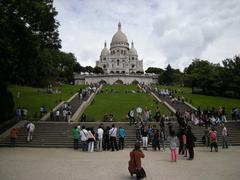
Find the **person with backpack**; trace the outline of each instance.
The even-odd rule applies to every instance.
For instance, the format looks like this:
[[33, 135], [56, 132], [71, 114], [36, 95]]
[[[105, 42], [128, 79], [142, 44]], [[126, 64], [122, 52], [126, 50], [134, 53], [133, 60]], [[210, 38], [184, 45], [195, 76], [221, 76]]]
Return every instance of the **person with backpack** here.
[[217, 132], [213, 127], [212, 130], [210, 132], [210, 143], [211, 151], [210, 151], [211, 153], [214, 146], [215, 152], [218, 152], [217, 137]]
[[118, 148], [117, 141], [116, 136], [117, 138], [117, 129], [114, 124], [113, 124], [111, 129], [109, 130], [110, 142], [112, 150], [113, 152], [116, 148], [117, 152], [119, 149]]
[[84, 125], [83, 124], [82, 129], [80, 132], [80, 136], [82, 145], [82, 149], [83, 151], [87, 151], [88, 149], [88, 141], [87, 143], [88, 137], [88, 131], [86, 130]]

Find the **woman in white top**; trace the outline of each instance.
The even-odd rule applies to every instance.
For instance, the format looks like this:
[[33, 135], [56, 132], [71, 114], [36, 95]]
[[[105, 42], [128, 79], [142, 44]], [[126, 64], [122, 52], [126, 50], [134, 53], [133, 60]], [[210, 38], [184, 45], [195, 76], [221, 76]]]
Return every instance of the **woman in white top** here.
[[88, 143], [88, 150], [89, 152], [93, 152], [94, 150], [94, 146], [95, 138], [94, 134], [95, 134], [93, 130], [92, 129], [88, 129], [88, 135], [87, 133]]

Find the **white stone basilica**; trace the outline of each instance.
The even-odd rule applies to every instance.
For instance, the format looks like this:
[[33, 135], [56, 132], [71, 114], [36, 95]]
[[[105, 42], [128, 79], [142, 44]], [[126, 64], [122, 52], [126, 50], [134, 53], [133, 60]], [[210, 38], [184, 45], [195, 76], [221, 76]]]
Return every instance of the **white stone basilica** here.
[[131, 48], [129, 48], [129, 45], [128, 40], [126, 36], [121, 30], [121, 23], [119, 22], [118, 26], [118, 30], [114, 35], [111, 42], [110, 47], [110, 52], [105, 41], [104, 46], [104, 47], [101, 53], [99, 61], [96, 61], [96, 66], [101, 67], [104, 71], [104, 73], [109, 74], [131, 74], [136, 73], [143, 72], [143, 60], [138, 60], [138, 55], [133, 42], [131, 44]]
[[104, 44], [104, 47], [101, 53], [99, 61], [96, 62], [96, 66], [100, 67], [104, 70], [104, 74], [98, 74], [74, 73], [74, 84], [92, 84], [96, 83], [107, 84], [139, 84], [137, 83], [146, 84], [155, 84], [158, 80], [158, 76], [151, 75], [147, 74], [140, 74], [139, 72], [144, 73], [143, 68], [143, 60], [139, 60], [137, 52], [134, 46], [133, 41], [130, 49], [129, 46], [128, 40], [125, 34], [121, 30], [121, 25], [119, 22], [118, 27], [118, 31], [114, 35], [111, 42], [110, 47], [110, 51], [107, 47], [106, 41]]

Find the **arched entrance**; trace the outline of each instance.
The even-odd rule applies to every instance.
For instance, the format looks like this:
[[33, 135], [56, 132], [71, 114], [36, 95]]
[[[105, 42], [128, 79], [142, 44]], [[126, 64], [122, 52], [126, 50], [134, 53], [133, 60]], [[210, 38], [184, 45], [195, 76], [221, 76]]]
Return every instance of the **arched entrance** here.
[[113, 83], [115, 84], [124, 84], [123, 81], [118, 79], [118, 80]]
[[105, 85], [103, 84], [107, 84], [107, 82], [105, 80], [102, 80], [98, 83]]
[[131, 84], [134, 85], [138, 85], [140, 83], [136, 80], [134, 80], [134, 82], [133, 80]]

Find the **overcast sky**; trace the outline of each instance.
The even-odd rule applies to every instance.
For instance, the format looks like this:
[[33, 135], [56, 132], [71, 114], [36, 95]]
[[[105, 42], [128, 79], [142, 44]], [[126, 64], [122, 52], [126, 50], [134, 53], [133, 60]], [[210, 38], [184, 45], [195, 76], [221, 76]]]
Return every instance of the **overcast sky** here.
[[74, 53], [77, 58], [79, 63], [84, 66], [88, 65], [95, 66], [96, 62], [99, 58], [101, 50], [104, 46], [104, 42], [106, 39], [108, 48], [111, 42], [112, 37], [117, 31], [117, 25], [120, 20], [122, 26], [122, 31], [126, 34], [129, 44], [133, 40], [136, 49], [138, 53], [139, 59], [143, 59], [144, 69], [148, 67], [156, 67], [165, 68], [169, 63], [175, 68], [182, 69], [190, 64], [194, 58], [199, 58], [208, 60], [214, 63], [220, 62], [224, 59], [240, 53], [240, 0], [120, 0], [55, 0], [54, 5], [58, 12], [57, 19], [60, 23], [59, 31], [62, 42], [62, 50], [68, 52]]

